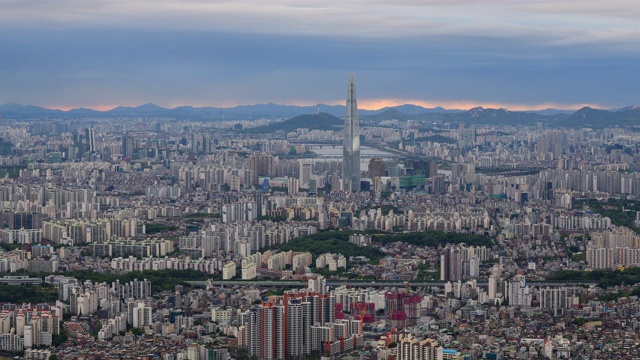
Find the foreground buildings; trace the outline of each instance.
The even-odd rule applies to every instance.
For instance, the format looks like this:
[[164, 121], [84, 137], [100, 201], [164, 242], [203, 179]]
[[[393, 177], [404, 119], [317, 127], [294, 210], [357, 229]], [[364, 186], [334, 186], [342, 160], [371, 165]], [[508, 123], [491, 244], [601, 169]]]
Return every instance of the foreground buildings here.
[[[283, 120], [265, 119], [202, 122], [151, 117], [102, 119], [6, 119], [0, 122], [6, 152], [0, 153], [0, 350], [15, 353], [25, 351], [24, 358], [103, 359], [109, 358], [216, 359], [241, 358], [284, 359], [326, 356], [371, 359], [436, 359], [639, 358], [636, 338], [640, 337], [638, 285], [633, 277], [640, 261], [639, 206], [640, 135], [634, 127], [546, 129], [542, 125], [464, 124], [453, 121], [409, 119], [358, 116], [354, 78], [349, 79], [344, 129], [252, 132]], [[185, 276], [184, 282], [169, 287], [147, 280], [156, 272]], [[369, 167], [360, 169], [360, 161], [369, 158]], [[473, 109], [478, 118], [485, 109]]]

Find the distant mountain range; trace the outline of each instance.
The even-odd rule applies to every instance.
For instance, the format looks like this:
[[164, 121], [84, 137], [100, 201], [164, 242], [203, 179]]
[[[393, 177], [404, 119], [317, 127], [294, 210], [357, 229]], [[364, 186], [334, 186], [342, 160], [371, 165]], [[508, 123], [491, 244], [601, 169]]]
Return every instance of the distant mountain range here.
[[510, 111], [506, 109], [495, 109], [478, 107], [465, 111], [453, 111], [437, 113], [421, 113], [413, 115], [407, 115], [394, 108], [371, 115], [366, 115], [359, 117], [364, 121], [374, 122], [387, 119], [396, 119], [400, 121], [413, 120], [420, 120], [438, 122], [446, 122], [472, 124], [513, 125], [533, 125], [540, 123], [549, 127], [562, 127], [579, 128], [584, 127], [599, 128], [619, 126], [640, 126], [640, 109], [636, 106], [630, 106], [614, 111], [602, 110], [585, 107], [574, 112], [560, 111], [548, 109], [540, 112], [524, 111]]
[[[409, 104], [375, 110], [359, 110], [360, 119], [364, 123], [374, 124], [384, 120], [395, 120], [403, 121], [412, 120], [454, 122], [462, 122], [472, 124], [503, 124], [520, 125], [542, 123], [548, 126], [579, 127], [640, 126], [640, 107], [630, 106], [614, 111], [593, 109], [589, 107], [585, 107], [575, 112], [571, 111], [552, 109], [537, 111], [511, 111], [504, 109], [487, 109], [478, 107], [467, 110], [448, 110], [440, 107], [430, 108]], [[301, 114], [311, 114], [322, 115], [321, 123], [327, 122], [332, 127], [335, 119], [328, 120], [328, 116], [342, 118], [346, 107], [342, 105], [292, 106], [294, 105], [266, 104], [246, 105], [227, 108], [182, 106], [170, 109], [151, 104], [147, 104], [135, 107], [120, 106], [110, 110], [103, 111], [81, 108], [66, 111], [13, 103], [0, 105], [0, 115], [6, 119], [51, 118], [50, 119], [120, 118], [139, 117], [168, 117], [183, 120], [242, 120], [264, 118], [289, 118], [293, 120]], [[307, 115], [292, 122], [279, 124], [281, 130], [290, 131], [298, 127], [315, 128], [313, 122], [318, 120]], [[276, 130], [277, 124], [272, 124]]]
[[[30, 105], [23, 105], [15, 103], [8, 103], [0, 106], [0, 113], [6, 118], [46, 117], [67, 119], [96, 117], [139, 117], [143, 116], [154, 117], [168, 117], [206, 119], [219, 119], [223, 118], [236, 119], [271, 118], [289, 118], [303, 114], [323, 112], [335, 116], [344, 116], [345, 105], [331, 105], [321, 104], [314, 106], [306, 106], [284, 105], [270, 103], [266, 104], [246, 105], [226, 108], [182, 106], [174, 108], [164, 108], [151, 103], [135, 107], [120, 106], [110, 110], [104, 111], [82, 108], [74, 109], [67, 111], [52, 109]], [[359, 110], [359, 115], [372, 115], [395, 109], [406, 115], [412, 115], [424, 113], [452, 113], [459, 112], [463, 110], [449, 110], [439, 107], [430, 109], [415, 105], [406, 104], [391, 108], [387, 107], [379, 110]]]

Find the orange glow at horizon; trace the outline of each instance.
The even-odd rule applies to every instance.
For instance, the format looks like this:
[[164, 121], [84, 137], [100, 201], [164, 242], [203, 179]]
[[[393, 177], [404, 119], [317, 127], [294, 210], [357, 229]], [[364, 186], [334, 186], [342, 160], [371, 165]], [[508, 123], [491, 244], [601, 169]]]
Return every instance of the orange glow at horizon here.
[[[484, 108], [502, 108], [514, 111], [537, 110], [543, 110], [551, 108], [562, 110], [577, 110], [586, 106], [599, 109], [607, 109], [612, 107], [607, 105], [589, 103], [567, 104], [547, 102], [532, 104], [503, 103], [495, 102], [488, 102], [469, 100], [454, 100], [428, 101], [412, 99], [401, 99], [393, 98], [371, 99], [358, 99], [358, 108], [364, 110], [378, 110], [387, 107], [392, 107], [410, 104], [430, 108], [440, 107], [450, 110], [468, 110], [472, 108], [480, 106]], [[114, 105], [110, 104], [108, 105], [70, 106], [66, 105], [54, 106], [49, 106], [46, 108], [67, 111], [81, 107], [99, 111], [107, 111], [115, 108], [119, 106], [129, 106], [133, 107], [143, 105], [127, 104]], [[233, 101], [215, 104], [208, 104], [194, 103], [189, 105], [196, 107], [206, 107], [211, 106], [224, 108], [247, 105]], [[291, 100], [282, 103], [282, 105], [303, 106], [316, 106], [317, 102], [310, 102], [307, 100]], [[321, 104], [328, 105], [344, 105], [345, 100], [333, 100], [329, 101], [321, 101]], [[173, 108], [185, 105], [183, 104], [168, 103], [170, 104], [158, 104], [158, 106], [169, 108]], [[260, 101], [253, 104], [262, 104], [269, 103], [269, 101]]]
[[525, 104], [503, 103], [466, 100], [427, 101], [411, 99], [358, 99], [358, 105], [360, 109], [375, 110], [387, 107], [393, 107], [408, 104], [416, 105], [428, 108], [433, 108], [440, 107], [451, 110], [468, 110], [475, 107], [492, 108], [502, 108], [514, 111], [537, 110], [543, 110], [551, 108], [563, 110], [577, 110], [586, 106], [603, 109], [608, 107], [596, 104], [583, 103], [579, 104], [562, 104], [550, 102], [531, 104]]

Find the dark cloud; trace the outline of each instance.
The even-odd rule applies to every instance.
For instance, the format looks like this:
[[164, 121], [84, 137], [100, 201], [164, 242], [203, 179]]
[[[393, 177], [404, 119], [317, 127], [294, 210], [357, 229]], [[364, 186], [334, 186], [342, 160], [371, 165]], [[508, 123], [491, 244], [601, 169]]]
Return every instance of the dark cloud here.
[[431, 102], [463, 100], [493, 103], [528, 104], [548, 103], [571, 104], [592, 103], [619, 107], [639, 101], [640, 62], [635, 51], [603, 51], [603, 46], [572, 44], [560, 47], [521, 39], [482, 35], [425, 35], [375, 39], [343, 36], [252, 34], [206, 30], [161, 30], [115, 27], [51, 29], [22, 29], [13, 27], [0, 29], [0, 103], [12, 101], [50, 106], [94, 106], [108, 104], [135, 104], [154, 102], [164, 105], [194, 104], [229, 105], [261, 102], [328, 101], [342, 99], [347, 75], [352, 72], [357, 74], [359, 96], [374, 99], [418, 99]]

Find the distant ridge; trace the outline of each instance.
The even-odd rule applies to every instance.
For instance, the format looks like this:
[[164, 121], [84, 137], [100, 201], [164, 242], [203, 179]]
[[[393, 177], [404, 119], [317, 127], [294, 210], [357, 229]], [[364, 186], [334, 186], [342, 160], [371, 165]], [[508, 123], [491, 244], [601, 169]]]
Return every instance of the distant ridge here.
[[[374, 125], [385, 120], [443, 122], [478, 124], [533, 125], [539, 122], [546, 126], [601, 128], [615, 126], [640, 126], [640, 108], [634, 105], [611, 111], [585, 107], [577, 111], [550, 109], [535, 111], [515, 111], [477, 107], [466, 111], [460, 110], [447, 110], [439, 107], [431, 109], [409, 104], [387, 107], [377, 110], [359, 110], [360, 119], [363, 125], [369, 124]], [[71, 120], [75, 119], [98, 118], [162, 117], [180, 120], [248, 120], [263, 118], [278, 119], [286, 118], [292, 120], [301, 114], [315, 114], [319, 109], [322, 114], [338, 119], [344, 117], [345, 106], [341, 105], [330, 105], [304, 106], [282, 105], [273, 103], [237, 106], [228, 108], [181, 106], [170, 109], [150, 103], [135, 107], [121, 106], [105, 111], [81, 108], [65, 111], [24, 104], [8, 103], [0, 106], [0, 115], [6, 119], [24, 119], [35, 118]], [[301, 120], [292, 123], [283, 122], [278, 124], [298, 124], [302, 127], [326, 129], [323, 125], [309, 124]], [[292, 127], [288, 125], [279, 125], [287, 128], [281, 130], [292, 131]], [[313, 122], [319, 119], [307, 117], [303, 119]], [[332, 125], [333, 119], [325, 122]]]
[[[240, 119], [271, 118], [290, 118], [302, 114], [316, 113], [318, 109], [323, 112], [339, 117], [344, 117], [345, 105], [329, 105], [323, 104], [308, 106], [285, 105], [270, 103], [264, 104], [244, 105], [226, 108], [214, 107], [195, 107], [187, 105], [171, 108], [166, 108], [150, 103], [138, 106], [120, 106], [104, 111], [82, 108], [73, 109], [66, 111], [15, 103], [8, 103], [0, 106], [0, 113], [6, 118], [14, 118], [45, 117], [67, 119], [71, 119], [87, 117], [137, 117], [141, 116], [160, 117], [173, 117], [181, 119], [193, 118], [198, 119], [227, 119], [231, 118]], [[430, 109], [415, 105], [406, 104], [395, 107], [387, 107], [377, 110], [370, 110], [360, 109], [358, 113], [362, 116], [377, 114], [392, 109], [398, 110], [405, 114], [460, 112], [462, 110], [447, 110], [440, 107]]]

